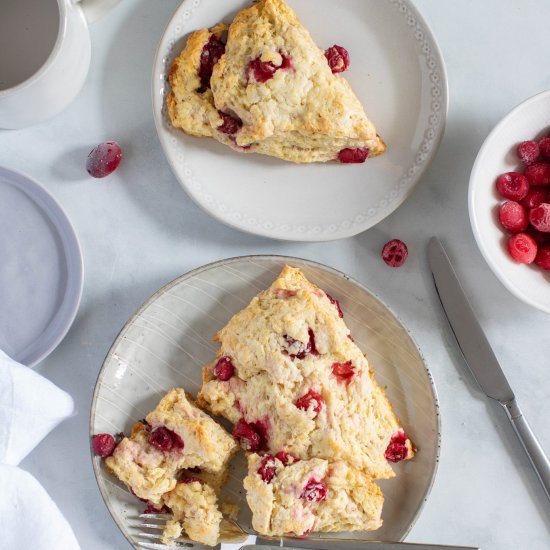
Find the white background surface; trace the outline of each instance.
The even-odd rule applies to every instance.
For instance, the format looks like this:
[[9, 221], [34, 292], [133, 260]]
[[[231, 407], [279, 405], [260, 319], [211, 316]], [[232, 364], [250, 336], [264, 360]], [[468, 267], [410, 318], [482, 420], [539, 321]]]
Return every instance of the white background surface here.
[[[81, 240], [85, 264], [85, 287], [80, 311], [66, 339], [37, 369], [74, 396], [79, 413], [56, 430], [21, 464], [41, 481], [71, 523], [84, 550], [129, 548], [104, 506], [94, 480], [89, 456], [88, 419], [93, 383], [110, 344], [130, 314], [156, 289], [185, 271], [214, 260], [242, 254], [275, 253], [294, 255], [326, 263], [358, 279], [384, 300], [411, 330], [432, 370], [441, 400], [443, 435], [441, 463], [432, 494], [408, 540], [478, 545], [486, 550], [545, 549], [550, 548], [550, 510], [539, 484], [503, 413], [485, 400], [466, 371], [434, 292], [425, 254], [427, 239], [434, 234], [444, 238], [481, 321], [526, 414], [546, 451], [550, 453], [550, 317], [518, 301], [502, 287], [484, 262], [473, 240], [467, 214], [467, 182], [476, 152], [493, 125], [514, 105], [550, 86], [548, 67], [550, 4], [544, 0], [511, 0], [459, 1], [415, 0], [441, 45], [450, 81], [450, 106], [447, 130], [440, 152], [411, 198], [389, 218], [361, 236], [327, 244], [280, 243], [243, 234], [217, 223], [197, 208], [180, 188], [163, 157], [154, 128], [150, 104], [150, 72], [156, 45], [179, 0], [126, 0], [92, 28], [93, 58], [87, 84], [75, 102], [53, 121], [20, 131], [0, 132], [0, 164], [28, 172], [56, 196], [69, 215]], [[113, 138], [121, 143], [125, 157], [119, 170], [107, 180], [92, 180], [84, 170], [86, 154], [96, 143]], [[410, 257], [403, 269], [389, 270], [378, 256], [384, 242], [397, 236], [409, 244]]]

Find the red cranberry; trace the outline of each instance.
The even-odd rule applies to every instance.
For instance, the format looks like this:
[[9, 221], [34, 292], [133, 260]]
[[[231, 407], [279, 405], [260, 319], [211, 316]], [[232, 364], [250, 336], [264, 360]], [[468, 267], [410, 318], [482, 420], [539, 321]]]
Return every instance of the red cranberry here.
[[546, 233], [550, 233], [550, 203], [541, 203], [538, 207], [532, 208], [529, 212], [529, 220], [533, 227], [539, 231]]
[[550, 185], [550, 164], [542, 162], [538, 162], [529, 166], [525, 169], [524, 174], [527, 179], [531, 185], [542, 185], [546, 186]]
[[533, 237], [539, 248], [547, 244], [550, 244], [550, 233], [544, 233], [536, 229], [531, 225], [527, 228], [526, 233]]
[[254, 426], [241, 419], [234, 427], [232, 434], [239, 442], [242, 448], [247, 451], [254, 452], [260, 450], [261, 444], [261, 436], [256, 430]]
[[345, 148], [341, 150], [338, 154], [338, 160], [342, 163], [364, 163], [368, 157], [370, 152], [368, 148], [364, 147], [365, 148]]
[[105, 434], [97, 434], [92, 437], [92, 448], [95, 455], [105, 458], [112, 455], [116, 446], [115, 438], [110, 434], [103, 433]]
[[522, 205], [514, 201], [507, 201], [500, 206], [499, 215], [500, 222], [504, 228], [513, 233], [524, 231], [527, 227], [529, 222], [526, 211]]
[[311, 388], [308, 392], [296, 400], [295, 405], [297, 408], [306, 411], [311, 408], [316, 413], [315, 416], [319, 414], [324, 403], [323, 397], [318, 393]]
[[173, 431], [163, 426], [161, 426], [152, 431], [149, 437], [149, 443], [153, 446], [164, 452], [169, 452], [173, 450], [182, 450], [184, 447], [184, 443], [180, 436]]
[[526, 209], [530, 209], [539, 206], [541, 203], [550, 201], [550, 193], [548, 189], [544, 187], [538, 186], [532, 186], [529, 190], [526, 196], [520, 202]]
[[199, 71], [199, 75], [201, 86], [198, 90], [199, 93], [203, 93], [210, 88], [210, 78], [211, 78], [214, 66], [225, 52], [225, 45], [216, 35], [212, 34], [209, 39], [209, 40], [204, 46], [201, 53]]
[[550, 137], [543, 137], [538, 143], [539, 150], [541, 155], [546, 158], [550, 160]]
[[243, 124], [241, 120], [228, 114], [218, 110], [218, 112], [224, 122], [219, 126], [217, 128], [218, 131], [225, 134], [232, 135], [236, 134], [239, 131]]
[[347, 50], [343, 47], [335, 45], [325, 50], [325, 56], [327, 60], [333, 74], [344, 72], [349, 67], [350, 63], [349, 54]]
[[529, 165], [533, 163], [538, 160], [539, 156], [539, 145], [536, 141], [528, 140], [520, 143], [517, 148], [517, 153], [518, 157], [523, 164]]
[[381, 253], [383, 261], [389, 266], [396, 268], [401, 267], [406, 261], [408, 257], [408, 247], [404, 242], [398, 239], [394, 239], [387, 242], [384, 246]]
[[201, 483], [201, 480], [198, 478], [194, 476], [190, 476], [186, 477], [181, 477], [178, 481], [178, 483], [183, 484], [187, 484], [195, 482], [197, 482]]
[[314, 479], [310, 479], [304, 489], [300, 497], [305, 500], [311, 502], [318, 502], [326, 500], [327, 486], [323, 482], [317, 481]]
[[385, 452], [385, 456], [386, 460], [396, 463], [407, 458], [408, 454], [408, 448], [406, 444], [408, 437], [404, 431], [400, 430], [392, 435], [390, 442]]
[[286, 341], [289, 348], [291, 347], [298, 352], [297, 353], [288, 355], [293, 359], [303, 360], [307, 354], [318, 355], [315, 343], [315, 336], [313, 331], [310, 327], [308, 330], [309, 339], [307, 344], [293, 338], [288, 335], [283, 335], [283, 337]]
[[342, 318], [344, 317], [343, 312], [340, 305], [339, 301], [333, 298], [330, 294], [326, 293], [326, 295], [329, 300], [332, 304], [336, 306], [338, 313], [339, 317]]
[[284, 466], [286, 466], [294, 463], [299, 461], [300, 460], [296, 457], [290, 454], [285, 451], [279, 451], [275, 456], [277, 459], [281, 461]]
[[161, 514], [170, 513], [170, 509], [165, 505], [163, 505], [160, 509], [155, 507], [154, 505], [149, 503], [148, 505], [143, 512], [143, 514]]
[[117, 168], [121, 161], [122, 157], [122, 151], [120, 145], [114, 141], [108, 141], [98, 145], [89, 153], [86, 164], [87, 173], [96, 178], [102, 178], [107, 176], [113, 172]]
[[252, 72], [256, 81], [261, 83], [265, 83], [272, 78], [277, 70], [281, 69], [283, 70], [292, 68], [292, 61], [290, 57], [282, 54], [282, 62], [280, 66], [275, 65], [274, 63], [270, 61], [266, 62], [262, 61], [260, 56], [257, 57], [249, 62], [246, 71], [248, 81], [250, 78], [250, 73]]
[[266, 450], [269, 439], [270, 422], [266, 417], [265, 419], [259, 420], [253, 423], [253, 425], [256, 431], [260, 436], [260, 450]]
[[354, 342], [354, 339], [352, 335], [351, 334], [351, 333], [347, 335], [347, 338], [352, 342]]
[[226, 381], [233, 377], [235, 370], [230, 357], [224, 356], [219, 359], [214, 367], [213, 372], [214, 376], [221, 381]]
[[351, 360], [346, 362], [342, 363], [337, 362], [332, 364], [331, 368], [333, 374], [337, 379], [338, 383], [345, 382], [347, 386], [355, 374], [354, 367]]
[[526, 233], [517, 233], [509, 238], [508, 243], [508, 250], [513, 259], [518, 263], [527, 264], [533, 263], [537, 254], [537, 244], [534, 238], [530, 235]]
[[540, 267], [544, 270], [550, 270], [550, 246], [544, 246], [539, 249], [535, 259], [535, 264]]
[[270, 483], [274, 477], [276, 472], [276, 467], [275, 458], [270, 455], [265, 455], [262, 460], [259, 468], [257, 472], [265, 483]]
[[516, 172], [508, 172], [499, 176], [496, 181], [496, 186], [499, 193], [504, 197], [511, 200], [519, 201], [527, 195], [529, 191], [529, 183], [526, 177]]

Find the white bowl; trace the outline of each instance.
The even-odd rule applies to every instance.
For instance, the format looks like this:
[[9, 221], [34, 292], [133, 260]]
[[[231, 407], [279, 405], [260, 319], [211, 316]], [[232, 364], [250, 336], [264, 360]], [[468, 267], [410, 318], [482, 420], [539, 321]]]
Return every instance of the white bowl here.
[[478, 154], [471, 173], [469, 185], [469, 212], [473, 233], [482, 254], [495, 274], [509, 291], [525, 302], [550, 314], [550, 272], [542, 270], [534, 265], [524, 265], [514, 262], [507, 251], [507, 234], [500, 225], [498, 219], [498, 206], [503, 200], [496, 191], [495, 182], [498, 175], [504, 172], [519, 170], [520, 165], [515, 152], [517, 144], [524, 140], [536, 139], [548, 134], [550, 127], [550, 90], [534, 96], [517, 106], [500, 121], [487, 137]]

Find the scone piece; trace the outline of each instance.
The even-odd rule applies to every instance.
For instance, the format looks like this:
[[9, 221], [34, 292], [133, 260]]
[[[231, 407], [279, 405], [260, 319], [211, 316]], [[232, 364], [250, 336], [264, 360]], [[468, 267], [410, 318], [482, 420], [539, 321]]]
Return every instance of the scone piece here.
[[163, 498], [166, 505], [171, 509], [173, 516], [167, 523], [163, 535], [163, 543], [169, 545], [173, 540], [178, 538], [184, 533], [192, 540], [214, 547], [218, 541], [220, 530], [220, 524], [222, 520], [222, 515], [218, 508], [216, 492], [210, 485], [192, 477], [184, 477], [173, 490], [165, 494]]
[[307, 280], [299, 270], [287, 266], [269, 289], [256, 296], [245, 309], [235, 315], [215, 337], [221, 344], [218, 361], [203, 368], [203, 384], [197, 400], [213, 413], [227, 418], [235, 424], [233, 434], [247, 450], [275, 453], [282, 451], [301, 459], [317, 457], [334, 461], [343, 460], [375, 478], [388, 478], [394, 476], [390, 463], [414, 457], [414, 447], [401, 426], [383, 390], [376, 382], [367, 360], [351, 338], [338, 302]]
[[369, 476], [342, 461], [333, 462], [317, 458], [291, 463], [285, 466], [281, 460], [270, 455], [261, 456], [251, 453], [248, 457], [248, 474], [244, 481], [244, 486], [247, 492], [247, 501], [253, 513], [252, 523], [255, 530], [265, 536], [306, 535], [313, 531], [322, 532], [336, 532], [365, 531], [378, 529], [382, 524], [381, 515], [383, 500], [382, 492]]
[[[362, 162], [368, 157], [384, 153], [386, 147], [348, 83], [342, 76], [333, 73], [322, 50], [316, 45], [291, 8], [282, 0], [261, 0], [248, 8], [241, 10], [230, 25], [226, 43], [223, 47], [222, 24], [192, 34], [186, 46], [171, 68], [170, 77], [172, 92], [167, 99], [168, 111], [173, 125], [194, 136], [210, 136], [240, 152], [256, 152], [299, 163], [322, 162], [333, 160], [344, 162]], [[208, 73], [213, 59], [209, 89], [199, 75]]]
[[130, 438], [123, 438], [110, 457], [106, 458], [105, 463], [108, 469], [130, 488], [137, 497], [147, 501], [159, 509], [163, 503], [163, 495], [176, 487], [178, 471], [197, 467], [212, 475], [218, 485], [222, 482], [226, 472], [228, 462], [238, 448], [234, 439], [218, 424], [205, 413], [196, 407], [182, 389], [172, 389], [160, 402], [156, 409], [147, 416], [145, 422], [139, 422], [134, 425]]

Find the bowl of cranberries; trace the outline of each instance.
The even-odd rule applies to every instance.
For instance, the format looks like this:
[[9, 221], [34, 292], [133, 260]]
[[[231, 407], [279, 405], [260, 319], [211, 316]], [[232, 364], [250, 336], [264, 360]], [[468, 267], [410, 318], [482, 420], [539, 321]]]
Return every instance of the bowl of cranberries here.
[[495, 274], [512, 293], [525, 302], [550, 314], [550, 91], [546, 91], [527, 100], [515, 108], [500, 121], [487, 137], [478, 154], [471, 173], [469, 188], [469, 211], [473, 232], [481, 252]]

